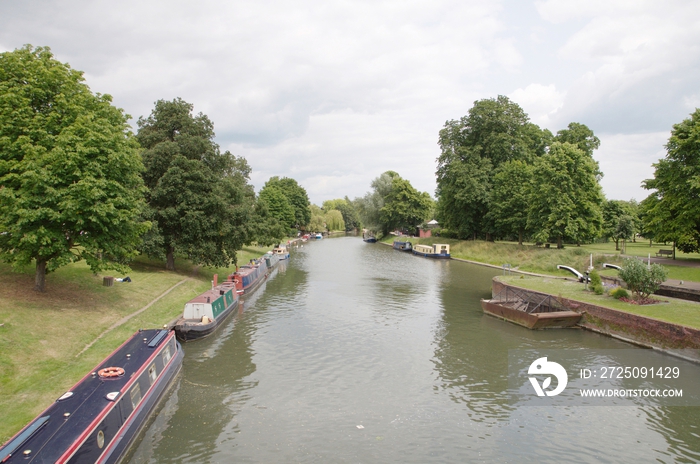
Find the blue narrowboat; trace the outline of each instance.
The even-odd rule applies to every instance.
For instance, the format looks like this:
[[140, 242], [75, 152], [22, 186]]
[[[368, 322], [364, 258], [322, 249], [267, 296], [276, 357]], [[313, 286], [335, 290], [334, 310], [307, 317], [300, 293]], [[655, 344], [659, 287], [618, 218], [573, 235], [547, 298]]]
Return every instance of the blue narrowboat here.
[[0, 448], [0, 463], [116, 463], [123, 457], [134, 441], [181, 368], [183, 352], [172, 330], [139, 330], [93, 370]]

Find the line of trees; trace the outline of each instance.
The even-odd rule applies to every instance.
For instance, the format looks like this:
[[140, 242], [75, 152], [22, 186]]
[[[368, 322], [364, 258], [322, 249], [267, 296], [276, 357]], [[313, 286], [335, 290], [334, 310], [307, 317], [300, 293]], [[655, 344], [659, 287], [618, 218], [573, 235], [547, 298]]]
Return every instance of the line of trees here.
[[468, 114], [459, 120], [447, 121], [439, 136], [440, 154], [437, 171], [437, 219], [448, 235], [463, 239], [493, 239], [516, 237], [521, 245], [526, 235], [538, 242], [555, 241], [561, 248], [564, 242], [577, 243], [588, 242], [602, 235], [604, 198], [599, 181], [603, 175], [592, 155], [601, 142], [588, 127], [579, 123], [572, 123], [555, 135], [531, 122], [521, 107], [504, 96], [476, 101]]
[[197, 265], [226, 266], [236, 263], [236, 251], [252, 241], [267, 246], [284, 238], [293, 229], [307, 225], [311, 218], [307, 192], [292, 179], [271, 177], [257, 197], [250, 182], [251, 169], [245, 159], [222, 151], [214, 141], [214, 123], [204, 114], [193, 115], [193, 106], [178, 98], [172, 101], [159, 100], [149, 116], [139, 118], [137, 134], [132, 133], [128, 121], [131, 117], [112, 105], [110, 95], [92, 94], [81, 73], [54, 59], [49, 47], [26, 47], [0, 55], [0, 259], [17, 267], [36, 262], [35, 290], [45, 291], [45, 274], [69, 263], [84, 260], [94, 272], [111, 268], [125, 273], [130, 260], [142, 252], [165, 261], [167, 270], [175, 269], [175, 255], [184, 256]]

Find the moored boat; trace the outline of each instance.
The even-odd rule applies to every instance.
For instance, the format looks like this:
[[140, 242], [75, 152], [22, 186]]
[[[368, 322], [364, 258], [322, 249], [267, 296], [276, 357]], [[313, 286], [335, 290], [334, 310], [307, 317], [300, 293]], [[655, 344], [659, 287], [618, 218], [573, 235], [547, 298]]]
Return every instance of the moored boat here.
[[280, 260], [289, 259], [290, 255], [290, 254], [286, 246], [287, 245], [279, 244], [273, 248], [272, 253], [277, 254]]
[[81, 380], [11, 439], [0, 450], [0, 463], [115, 463], [121, 459], [135, 440], [145, 423], [181, 368], [183, 353], [173, 331], [155, 329], [138, 331]]
[[213, 288], [199, 295], [186, 303], [182, 315], [175, 323], [173, 327], [180, 341], [189, 341], [199, 339], [211, 334], [233, 311], [239, 305], [239, 297], [234, 280], [217, 285], [215, 276]]
[[412, 251], [414, 255], [432, 258], [442, 259], [446, 259], [450, 258], [450, 246], [446, 244], [437, 244], [429, 245], [417, 244], [412, 247]]
[[393, 243], [393, 248], [397, 250], [402, 251], [411, 252], [413, 248], [412, 243], [409, 241], [403, 241], [395, 240]]
[[268, 268], [266, 259], [262, 256], [261, 258], [253, 259], [246, 265], [242, 266], [235, 272], [227, 277], [229, 282], [234, 282], [236, 289], [239, 294], [246, 294], [255, 290], [265, 279], [270, 271]]

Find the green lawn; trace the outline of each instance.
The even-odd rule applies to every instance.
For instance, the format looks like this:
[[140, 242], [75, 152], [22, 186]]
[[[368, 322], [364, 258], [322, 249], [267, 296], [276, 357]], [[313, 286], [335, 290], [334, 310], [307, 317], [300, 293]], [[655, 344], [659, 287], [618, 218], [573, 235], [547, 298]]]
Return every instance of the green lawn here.
[[575, 281], [560, 279], [553, 279], [529, 276], [498, 276], [501, 281], [520, 287], [570, 299], [581, 301], [622, 311], [694, 328], [700, 329], [700, 303], [656, 296], [654, 298], [668, 303], [640, 306], [620, 301], [606, 295], [597, 295], [590, 291], [586, 291], [584, 285]]
[[[95, 276], [84, 263], [71, 264], [47, 275], [47, 291], [42, 294], [33, 291], [34, 268], [28, 267], [15, 272], [5, 264], [0, 265], [0, 418], [0, 444], [4, 442], [98, 364], [127, 338], [140, 328], [162, 327], [181, 313], [184, 303], [210, 287], [213, 274], [218, 273], [221, 281], [236, 268], [211, 269], [195, 267], [183, 260], [176, 260], [176, 272], [165, 272], [164, 263], [140, 257], [131, 267], [131, 283], [115, 282], [113, 287], [103, 287], [102, 275], [117, 275], [110, 271]], [[186, 280], [148, 309], [107, 334], [82, 353], [83, 349], [119, 320], [137, 311], [179, 282]], [[244, 264], [254, 257], [258, 257], [271, 248], [248, 247], [238, 253], [238, 263]]]

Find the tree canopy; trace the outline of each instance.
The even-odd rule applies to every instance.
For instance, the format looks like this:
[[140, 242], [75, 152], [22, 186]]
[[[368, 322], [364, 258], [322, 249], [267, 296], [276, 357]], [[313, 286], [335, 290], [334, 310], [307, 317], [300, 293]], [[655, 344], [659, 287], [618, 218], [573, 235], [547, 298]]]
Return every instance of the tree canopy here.
[[235, 158], [228, 150], [222, 154], [214, 139], [213, 123], [204, 114], [192, 115], [193, 106], [179, 98], [172, 101], [159, 100], [148, 118], [139, 118], [137, 138], [144, 148], [143, 157], [145, 167], [144, 178], [148, 191], [146, 196], [148, 204], [146, 216], [154, 223], [144, 242], [144, 250], [150, 255], [166, 259], [166, 269], [174, 270], [174, 254], [182, 254], [196, 264], [226, 266], [236, 263], [236, 251], [251, 239], [250, 220], [253, 213], [254, 192], [249, 183], [250, 168], [244, 158]]
[[569, 143], [554, 142], [550, 148], [548, 153], [542, 156], [535, 164], [533, 171], [532, 192], [530, 196], [530, 206], [528, 214], [528, 226], [534, 233], [534, 238], [539, 241], [548, 241], [555, 238], [560, 249], [565, 239], [578, 243], [591, 241], [600, 235], [603, 220], [601, 208], [604, 198], [598, 181], [599, 169], [596, 161], [576, 146]]
[[434, 203], [427, 192], [419, 192], [413, 187], [408, 180], [402, 178], [395, 171], [387, 171], [372, 181], [373, 191], [369, 192], [362, 198], [356, 199], [353, 203], [356, 207], [363, 224], [375, 231], [380, 231], [385, 234], [392, 230], [399, 229], [413, 229], [429, 218], [434, 208]]
[[438, 216], [441, 225], [455, 231], [460, 238], [489, 237], [496, 231], [495, 218], [490, 212], [492, 205], [491, 194], [495, 175], [501, 165], [507, 162], [517, 160], [530, 164], [538, 157], [543, 155], [552, 138], [552, 134], [529, 122], [529, 118], [520, 106], [503, 96], [497, 98], [475, 101], [468, 115], [458, 120], [447, 121], [439, 136], [441, 154], [438, 158], [437, 176]]
[[441, 225], [459, 238], [482, 238], [489, 239], [517, 236], [520, 244], [525, 234], [532, 234], [539, 242], [555, 238], [561, 247], [563, 240], [571, 240], [578, 243], [596, 238], [600, 232], [600, 206], [603, 196], [598, 181], [602, 175], [591, 154], [601, 143], [590, 128], [581, 123], [571, 123], [555, 136], [530, 122], [526, 113], [515, 103], [503, 96], [477, 101], [467, 115], [459, 120], [447, 121], [439, 136], [440, 153], [437, 169], [437, 218]]
[[82, 73], [54, 59], [49, 48], [27, 46], [14, 51], [0, 54], [0, 253], [4, 261], [19, 265], [36, 262], [35, 290], [45, 291], [45, 274], [65, 264], [84, 259], [93, 271], [110, 268], [126, 271], [125, 263], [136, 254], [140, 236], [149, 225], [138, 219], [143, 207], [143, 183], [140, 173], [143, 168], [135, 139], [127, 123], [129, 116], [112, 105], [110, 95], [93, 94], [85, 83]]
[[667, 156], [654, 165], [655, 170], [653, 179], [647, 179], [642, 183], [645, 188], [654, 191], [642, 203], [645, 230], [651, 233], [656, 240], [664, 240], [674, 241], [679, 249], [685, 252], [700, 252], [700, 109], [696, 109], [689, 117], [680, 123], [674, 125], [666, 148]]
[[271, 215], [279, 220], [288, 230], [293, 228], [302, 229], [311, 221], [311, 213], [310, 204], [306, 190], [298, 184], [296, 180], [284, 177], [281, 179], [275, 175], [269, 179], [261, 190], [260, 197], [265, 199], [269, 206]]

